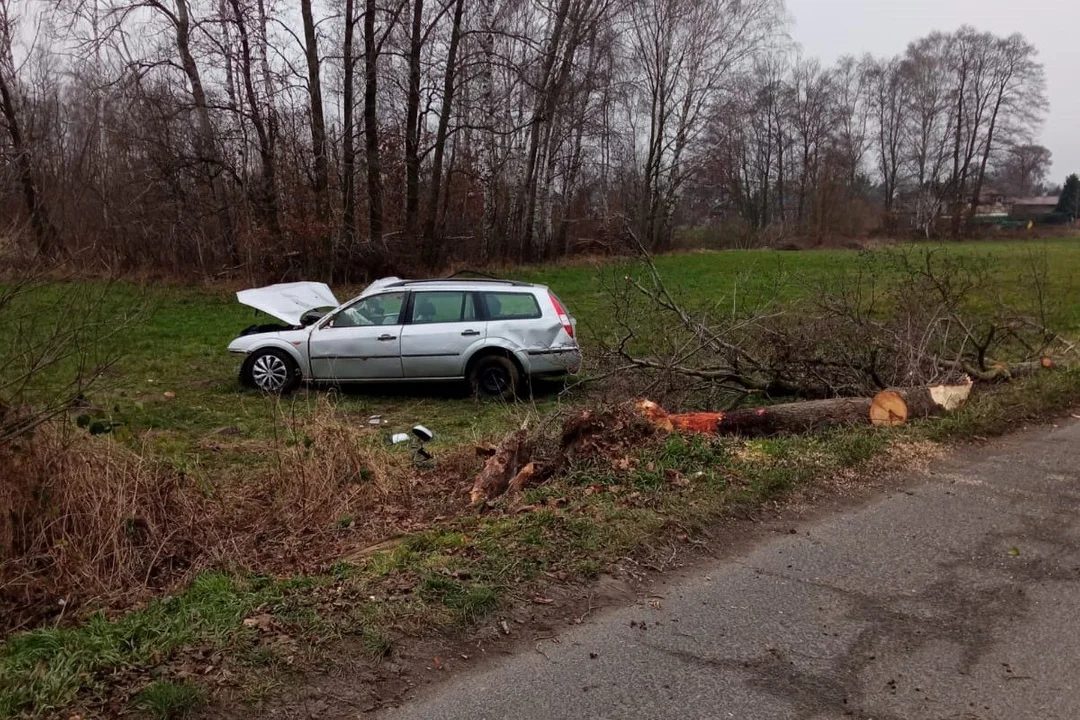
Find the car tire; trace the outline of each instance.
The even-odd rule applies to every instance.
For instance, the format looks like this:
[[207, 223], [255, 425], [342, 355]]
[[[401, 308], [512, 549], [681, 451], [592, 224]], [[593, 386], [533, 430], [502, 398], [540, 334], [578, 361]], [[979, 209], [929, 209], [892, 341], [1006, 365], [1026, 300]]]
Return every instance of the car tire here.
[[269, 348], [256, 351], [250, 354], [241, 367], [240, 380], [244, 386], [270, 394], [282, 395], [291, 393], [299, 386], [301, 379], [300, 369], [293, 357], [283, 350]]
[[468, 380], [474, 394], [483, 397], [508, 401], [515, 399], [518, 390], [521, 384], [521, 374], [516, 364], [506, 356], [498, 355], [485, 355], [474, 361], [470, 369]]

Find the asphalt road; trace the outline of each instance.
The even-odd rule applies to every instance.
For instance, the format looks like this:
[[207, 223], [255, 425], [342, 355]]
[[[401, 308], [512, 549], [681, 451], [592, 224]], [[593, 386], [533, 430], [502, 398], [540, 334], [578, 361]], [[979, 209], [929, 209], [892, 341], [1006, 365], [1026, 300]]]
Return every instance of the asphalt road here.
[[544, 644], [541, 652], [523, 651], [474, 674], [463, 674], [382, 715], [385, 720], [611, 718], [865, 719], [1076, 720], [1080, 711], [1080, 423], [1011, 438], [938, 464], [928, 476], [859, 508], [798, 527], [798, 532], [762, 542], [741, 556], [706, 566], [652, 600], [602, 614]]

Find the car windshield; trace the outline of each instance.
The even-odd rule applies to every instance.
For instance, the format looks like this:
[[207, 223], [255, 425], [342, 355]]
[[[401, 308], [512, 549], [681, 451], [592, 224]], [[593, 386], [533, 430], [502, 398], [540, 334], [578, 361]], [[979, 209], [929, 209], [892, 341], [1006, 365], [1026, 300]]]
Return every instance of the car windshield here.
[[359, 327], [389, 325], [399, 324], [399, 318], [405, 296], [404, 292], [377, 295], [363, 299], [344, 309], [335, 317], [332, 323], [333, 327]]

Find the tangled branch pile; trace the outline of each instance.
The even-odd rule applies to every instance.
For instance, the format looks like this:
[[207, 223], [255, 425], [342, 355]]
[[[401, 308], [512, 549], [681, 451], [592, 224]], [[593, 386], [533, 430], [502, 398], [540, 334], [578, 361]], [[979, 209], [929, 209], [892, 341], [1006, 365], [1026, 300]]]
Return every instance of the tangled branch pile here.
[[638, 374], [635, 386], [645, 388], [644, 394], [674, 405], [683, 403], [734, 408], [748, 402], [789, 397], [804, 399], [871, 396], [886, 388], [961, 383], [966, 375], [979, 383], [1004, 380], [1048, 366], [1072, 354], [1075, 347], [1051, 329], [1052, 303], [1045, 262], [1029, 255], [1015, 298], [994, 297], [992, 277], [996, 269], [990, 261], [928, 250], [865, 253], [853, 272], [838, 270], [831, 282], [808, 289], [800, 300], [778, 300], [790, 286], [807, 280], [781, 276], [759, 297], [732, 295], [712, 306], [691, 306], [669, 290], [648, 254], [642, 253], [643, 271], [608, 286], [619, 333], [605, 343], [605, 364], [616, 369], [610, 375]]

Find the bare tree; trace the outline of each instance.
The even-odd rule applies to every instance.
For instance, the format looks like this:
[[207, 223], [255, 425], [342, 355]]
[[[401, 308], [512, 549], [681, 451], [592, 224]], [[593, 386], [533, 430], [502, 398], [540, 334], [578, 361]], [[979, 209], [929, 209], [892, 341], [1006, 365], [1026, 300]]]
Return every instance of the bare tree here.
[[316, 28], [312, 7], [312, 0], [300, 0], [300, 4], [304, 33], [310, 105], [313, 166], [313, 188], [315, 196], [315, 205], [318, 217], [325, 222], [329, 217], [329, 200], [328, 195], [329, 171], [322, 90], [321, 69]]
[[39, 190], [35, 172], [35, 164], [32, 152], [32, 141], [24, 134], [19, 83], [13, 52], [12, 38], [19, 29], [12, 13], [11, 0], [0, 0], [0, 105], [11, 145], [26, 208], [37, 244], [38, 252], [48, 256], [57, 250], [56, 231], [52, 224], [48, 210]]
[[995, 164], [990, 180], [1000, 192], [1015, 197], [1029, 197], [1045, 192], [1044, 184], [1049, 174], [1052, 163], [1052, 155], [1050, 150], [1040, 145], [1022, 143], [1010, 145]]

